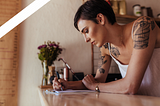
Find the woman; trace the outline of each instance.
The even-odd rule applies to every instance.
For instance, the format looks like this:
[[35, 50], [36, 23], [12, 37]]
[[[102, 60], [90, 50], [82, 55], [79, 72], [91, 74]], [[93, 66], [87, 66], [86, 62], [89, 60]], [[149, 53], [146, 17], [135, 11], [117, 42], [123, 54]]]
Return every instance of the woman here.
[[[59, 90], [62, 84], [64, 89], [89, 89], [93, 90], [97, 89], [101, 92], [119, 93], [126, 94], [139, 94], [155, 96], [160, 96], [160, 77], [159, 79], [160, 71], [160, 58], [159, 54], [160, 50], [160, 30], [153, 19], [149, 17], [141, 17], [136, 20], [135, 21], [125, 25], [118, 25], [116, 22], [115, 15], [111, 7], [108, 3], [103, 0], [89, 0], [80, 7], [75, 15], [74, 24], [78, 31], [80, 31], [84, 37], [85, 41], [93, 44], [100, 48], [101, 53], [102, 65], [97, 71], [95, 78], [91, 75], [87, 75], [82, 81], [65, 81], [61, 79], [59, 83], [56, 77], [53, 82], [53, 89]], [[119, 80], [110, 82], [108, 83], [104, 83], [106, 79], [110, 67], [111, 59], [113, 59], [118, 64], [121, 74], [123, 78]]]

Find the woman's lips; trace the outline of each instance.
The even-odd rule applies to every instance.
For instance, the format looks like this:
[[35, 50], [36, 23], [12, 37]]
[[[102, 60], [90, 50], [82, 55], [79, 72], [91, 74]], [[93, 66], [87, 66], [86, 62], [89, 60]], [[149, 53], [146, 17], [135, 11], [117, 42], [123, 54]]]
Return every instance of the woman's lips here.
[[95, 41], [93, 41], [92, 43], [94, 46], [95, 42]]

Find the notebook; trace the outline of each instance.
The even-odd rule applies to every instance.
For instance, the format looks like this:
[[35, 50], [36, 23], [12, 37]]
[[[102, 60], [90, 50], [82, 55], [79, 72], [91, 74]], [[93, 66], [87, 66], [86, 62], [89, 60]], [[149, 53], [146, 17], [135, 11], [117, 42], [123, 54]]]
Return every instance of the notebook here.
[[50, 90], [46, 90], [46, 93], [52, 93], [50, 94], [61, 93], [76, 93], [89, 92], [97, 92], [93, 90], [75, 90], [67, 89], [69, 90], [60, 91]]

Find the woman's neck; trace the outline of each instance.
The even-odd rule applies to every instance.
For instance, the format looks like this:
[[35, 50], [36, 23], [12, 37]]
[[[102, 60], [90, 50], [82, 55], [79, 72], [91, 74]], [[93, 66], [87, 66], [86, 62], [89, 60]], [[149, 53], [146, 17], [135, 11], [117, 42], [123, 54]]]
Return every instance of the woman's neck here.
[[123, 34], [124, 36], [124, 25], [118, 25], [117, 23], [113, 23], [115, 24], [109, 26], [108, 28], [109, 32], [109, 38], [110, 36], [109, 43], [115, 44], [113, 45], [117, 46], [121, 47], [119, 46], [124, 46], [124, 41], [123, 43], [124, 38]]

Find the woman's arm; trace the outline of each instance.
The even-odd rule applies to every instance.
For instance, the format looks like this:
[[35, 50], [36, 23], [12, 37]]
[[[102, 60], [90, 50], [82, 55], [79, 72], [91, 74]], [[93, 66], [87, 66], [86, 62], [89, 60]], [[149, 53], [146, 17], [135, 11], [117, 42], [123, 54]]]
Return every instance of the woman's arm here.
[[154, 49], [155, 48], [156, 40], [156, 29], [155, 27], [156, 25], [153, 19], [149, 17], [140, 17], [136, 22], [134, 26], [133, 33], [133, 50], [132, 55], [130, 60], [128, 69], [126, 75], [125, 80], [127, 80], [129, 85], [128, 88], [128, 93], [130, 93], [135, 94], [138, 90], [140, 86], [144, 75], [150, 60]]
[[106, 43], [100, 48], [101, 54], [101, 64], [97, 70], [95, 78], [94, 79], [92, 75], [89, 75], [85, 76], [83, 80], [82, 81], [85, 86], [89, 89], [90, 89], [94, 90], [97, 84], [100, 83], [105, 83], [109, 70], [111, 62], [111, 58], [109, 54], [108, 43]]
[[[105, 55], [109, 53], [108, 48], [107, 42], [105, 45], [104, 45], [100, 48], [101, 54], [101, 65], [97, 71], [95, 78], [94, 79], [92, 75], [89, 75], [86, 77], [90, 76], [92, 81], [92, 83], [103, 82], [107, 81], [106, 80], [106, 76], [107, 77], [110, 66], [111, 61], [111, 57], [109, 55]], [[61, 78], [58, 82], [58, 80], [56, 77], [53, 81], [53, 89], [58, 90], [60, 90], [61, 86], [62, 86], [63, 89], [88, 89], [84, 84], [83, 82], [82, 84], [82, 80], [78, 81], [66, 81], [62, 79]], [[88, 83], [87, 86], [90, 86], [91, 83], [91, 81], [89, 85]]]
[[109, 70], [111, 62], [111, 58], [109, 54], [108, 43], [106, 43], [100, 48], [101, 54], [101, 63], [97, 70], [96, 74], [95, 79], [97, 82], [102, 82], [103, 84], [106, 80]]
[[56, 76], [53, 81], [53, 89], [56, 90], [61, 90], [61, 86], [63, 90], [70, 89], [75, 89], [73, 90], [82, 89], [87, 89], [82, 82], [82, 80], [78, 81], [65, 81], [64, 79], [60, 79], [58, 80]]
[[[117, 93], [130, 94], [135, 94], [138, 90], [140, 86], [145, 72], [148, 65], [154, 49], [156, 41], [156, 34], [155, 23], [151, 18], [147, 17], [140, 17], [136, 22], [134, 26], [133, 35], [133, 49], [132, 54], [127, 71], [126, 76], [122, 79], [115, 81], [114, 81], [107, 83], [99, 83], [99, 87], [100, 91], [105, 92]], [[96, 85], [98, 84], [94, 83], [88, 88], [94, 90]]]

